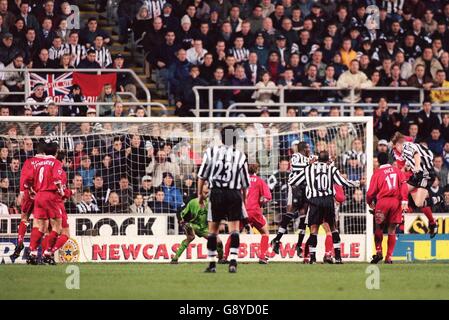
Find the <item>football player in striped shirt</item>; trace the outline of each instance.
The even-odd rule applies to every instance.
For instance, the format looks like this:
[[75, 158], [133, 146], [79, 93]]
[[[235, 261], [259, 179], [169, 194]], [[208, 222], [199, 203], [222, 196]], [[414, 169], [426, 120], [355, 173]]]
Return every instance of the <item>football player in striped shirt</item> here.
[[408, 185], [409, 193], [415, 204], [425, 215], [429, 221], [429, 232], [433, 238], [438, 231], [438, 225], [435, 220], [432, 213], [431, 207], [442, 201], [441, 197], [429, 197], [429, 193], [428, 189], [432, 186], [436, 176], [433, 166], [433, 153], [425, 146], [410, 141], [410, 139], [397, 131], [392, 139], [393, 151], [397, 160], [396, 165], [405, 172], [408, 177]]

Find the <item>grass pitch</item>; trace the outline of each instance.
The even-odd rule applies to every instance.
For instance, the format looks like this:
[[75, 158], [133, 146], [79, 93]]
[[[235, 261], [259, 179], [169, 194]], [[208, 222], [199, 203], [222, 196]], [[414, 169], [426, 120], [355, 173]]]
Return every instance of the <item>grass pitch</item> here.
[[366, 272], [367, 264], [323, 265], [307, 265], [292, 263], [272, 263], [268, 265], [248, 264], [240, 264], [238, 274], [228, 274], [226, 265], [218, 265], [217, 274], [203, 274], [205, 264], [181, 264], [177, 265], [159, 264], [78, 264], [80, 272], [80, 290], [70, 290], [66, 289], [66, 265], [48, 266], [0, 265], [0, 299], [199, 299], [203, 300], [212, 299], [449, 299], [449, 265], [437, 263], [380, 265], [380, 290], [368, 290], [365, 283], [368, 276]]

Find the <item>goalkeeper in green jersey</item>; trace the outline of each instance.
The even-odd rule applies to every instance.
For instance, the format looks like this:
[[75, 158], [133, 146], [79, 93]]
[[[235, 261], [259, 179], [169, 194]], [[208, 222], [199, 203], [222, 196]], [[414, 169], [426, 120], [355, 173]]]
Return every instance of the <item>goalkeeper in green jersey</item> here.
[[[182, 241], [180, 246], [171, 261], [172, 264], [177, 264], [179, 258], [196, 236], [202, 237], [207, 239], [208, 235], [208, 222], [207, 218], [208, 212], [208, 200], [207, 198], [209, 191], [207, 184], [205, 184], [202, 191], [205, 199], [205, 203], [204, 208], [201, 208], [197, 197], [189, 201], [185, 208], [180, 212], [180, 224], [184, 229], [186, 235], [186, 239]], [[223, 257], [223, 245], [219, 238], [218, 240], [217, 245], [218, 257], [221, 261]]]

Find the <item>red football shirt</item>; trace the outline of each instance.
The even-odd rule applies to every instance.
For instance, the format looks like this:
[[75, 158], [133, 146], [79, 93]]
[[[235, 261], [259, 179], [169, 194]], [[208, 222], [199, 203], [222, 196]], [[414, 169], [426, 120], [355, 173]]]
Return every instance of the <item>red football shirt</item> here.
[[406, 179], [403, 173], [399, 168], [391, 166], [390, 164], [386, 164], [379, 167], [373, 174], [367, 194], [366, 200], [368, 204], [371, 204], [376, 197], [378, 200], [382, 198], [393, 197], [403, 201], [407, 201], [408, 197], [408, 188], [406, 183]]
[[272, 198], [272, 196], [268, 186], [265, 181], [256, 175], [250, 175], [250, 184], [247, 195], [246, 206], [247, 211], [260, 211], [261, 199], [263, 197], [265, 201], [270, 201]]
[[35, 160], [31, 159], [31, 164], [33, 169], [33, 173], [32, 178], [28, 176], [25, 180], [25, 183], [33, 186], [34, 192], [51, 191], [57, 191], [58, 189], [57, 184], [62, 182], [63, 174], [62, 163], [53, 156], [46, 156], [37, 158], [37, 156]]

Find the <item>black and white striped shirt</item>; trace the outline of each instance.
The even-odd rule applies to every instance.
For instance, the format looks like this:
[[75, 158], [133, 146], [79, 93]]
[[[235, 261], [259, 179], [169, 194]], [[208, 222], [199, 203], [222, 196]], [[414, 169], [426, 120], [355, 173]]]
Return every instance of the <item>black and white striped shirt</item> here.
[[248, 60], [249, 54], [249, 50], [245, 48], [241, 48], [239, 49], [234, 47], [230, 49], [230, 54], [234, 56], [237, 62], [240, 62]]
[[59, 47], [61, 48], [55, 48], [53, 45], [48, 51], [49, 55], [49, 59], [52, 60], [59, 60], [61, 57], [65, 52], [64, 46]]
[[148, 10], [149, 18], [152, 19], [153, 19], [162, 15], [163, 11], [163, 7], [166, 2], [166, 0], [146, 0], [145, 2], [144, 0], [144, 5], [147, 6]]
[[208, 148], [203, 156], [203, 160], [198, 173], [198, 178], [209, 181], [209, 188], [236, 189], [234, 190], [246, 189], [250, 185], [246, 155], [232, 147], [224, 145]]
[[73, 63], [73, 66], [77, 66], [80, 62], [81, 60], [85, 58], [86, 54], [86, 49], [83, 45], [77, 44], [78, 45], [73, 45], [71, 44], [67, 43], [63, 45], [64, 51], [64, 53], [67, 53], [71, 55]]
[[410, 142], [405, 142], [403, 145], [402, 156], [405, 161], [405, 165], [410, 168], [414, 171], [416, 171], [415, 164], [414, 156], [417, 152], [421, 159], [421, 168], [425, 176], [429, 174], [429, 173], [433, 171], [433, 153], [426, 147], [416, 143]]
[[101, 67], [101, 68], [105, 68], [112, 63], [112, 60], [110, 52], [106, 47], [101, 47], [100, 49], [94, 48], [96, 54], [96, 58], [95, 59]]
[[356, 187], [360, 186], [360, 181], [350, 181], [344, 178], [336, 167], [322, 162], [317, 162], [309, 165], [289, 180], [289, 184], [297, 186], [304, 183], [306, 186], [306, 199], [329, 196], [334, 196], [334, 190], [333, 185], [336, 183], [343, 186], [352, 187]]
[[97, 205], [93, 202], [92, 202], [89, 204], [83, 201], [82, 201], [76, 206], [77, 210], [77, 213], [96, 213], [100, 211]]

